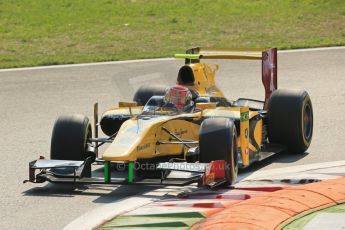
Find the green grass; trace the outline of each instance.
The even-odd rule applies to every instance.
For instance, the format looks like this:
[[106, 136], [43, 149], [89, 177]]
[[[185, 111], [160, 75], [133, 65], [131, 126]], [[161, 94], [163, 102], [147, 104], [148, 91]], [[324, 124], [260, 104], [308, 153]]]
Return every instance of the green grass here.
[[181, 52], [192, 46], [236, 47], [277, 47], [281, 49], [345, 45], [345, 0], [220, 0], [200, 1], [190, 0], [131, 0], [0, 0], [0, 68], [88, 62], [161, 57], [170, 57], [176, 52]]
[[283, 227], [282, 230], [297, 230], [302, 229], [313, 219], [319, 214], [322, 213], [340, 213], [344, 214], [345, 212], [345, 204], [343, 203], [344, 204], [339, 204], [328, 208], [313, 212], [310, 213], [294, 220]]

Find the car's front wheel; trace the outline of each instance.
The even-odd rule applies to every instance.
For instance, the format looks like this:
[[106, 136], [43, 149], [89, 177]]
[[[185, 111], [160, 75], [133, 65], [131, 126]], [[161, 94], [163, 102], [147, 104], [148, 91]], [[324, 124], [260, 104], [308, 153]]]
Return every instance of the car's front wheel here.
[[199, 139], [199, 152], [200, 150], [199, 161], [202, 163], [208, 163], [215, 160], [225, 160], [226, 164], [225, 170], [226, 180], [226, 185], [230, 185], [236, 182], [237, 175], [238, 171], [237, 148], [237, 136], [235, 124], [234, 125], [233, 121], [227, 118], [210, 118], [203, 121], [200, 128]]
[[76, 114], [74, 115], [64, 115], [59, 117], [56, 121], [54, 125], [51, 140], [51, 149], [50, 153], [51, 159], [66, 160], [84, 160], [91, 154], [87, 152], [88, 139], [92, 137], [92, 131], [91, 126], [89, 120], [86, 116]]

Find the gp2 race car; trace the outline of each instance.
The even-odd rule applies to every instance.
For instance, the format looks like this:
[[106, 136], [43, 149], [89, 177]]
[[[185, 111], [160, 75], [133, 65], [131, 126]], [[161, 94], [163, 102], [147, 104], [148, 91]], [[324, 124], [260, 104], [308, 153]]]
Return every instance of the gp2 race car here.
[[[141, 86], [134, 95], [133, 102], [120, 102], [118, 107], [106, 111], [98, 122], [98, 104], [94, 105], [94, 137], [89, 119], [82, 115], [72, 115], [62, 116], [57, 119], [53, 129], [51, 141], [50, 161], [42, 158], [29, 163], [29, 182], [40, 183], [47, 181], [55, 183], [95, 183], [132, 184], [136, 183], [170, 185], [184, 185], [197, 182], [209, 186], [230, 185], [236, 182], [238, 168], [245, 168], [253, 163], [285, 150], [291, 153], [304, 153], [311, 143], [313, 130], [313, 112], [311, 100], [307, 92], [303, 90], [295, 90], [277, 89], [277, 49], [221, 49], [200, 47], [187, 50], [185, 54], [178, 54], [174, 57], [185, 59], [185, 65], [180, 68], [177, 78], [177, 84], [186, 87], [192, 92], [193, 109], [185, 113], [163, 106], [166, 87], [154, 86]], [[262, 80], [265, 91], [265, 101], [242, 98], [235, 100], [228, 100], [215, 84], [215, 76], [218, 66], [199, 62], [203, 59], [245, 59], [262, 61]], [[93, 176], [92, 165], [103, 165], [103, 174], [100, 178]], [[126, 172], [122, 177], [114, 177], [114, 168], [121, 164]], [[110, 144], [103, 153], [99, 153], [99, 147], [106, 143]], [[107, 138], [99, 138], [98, 133], [100, 127]]]

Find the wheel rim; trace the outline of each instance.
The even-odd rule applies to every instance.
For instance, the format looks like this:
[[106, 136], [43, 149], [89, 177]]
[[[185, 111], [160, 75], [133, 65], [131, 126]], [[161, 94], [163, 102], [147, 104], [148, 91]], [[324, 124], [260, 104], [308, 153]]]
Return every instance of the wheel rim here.
[[309, 103], [307, 103], [306, 105], [305, 103], [303, 114], [303, 133], [305, 140], [309, 142], [311, 138], [312, 134], [313, 120], [312, 111], [311, 107]]
[[87, 158], [88, 157], [92, 155], [87, 154], [88, 147], [88, 143], [89, 144], [93, 143], [89, 140], [92, 138], [92, 130], [90, 125], [88, 125], [86, 131], [86, 136], [84, 144], [84, 154], [83, 158]]
[[234, 180], [236, 180], [236, 176], [238, 172], [238, 166], [237, 161], [238, 163], [237, 154], [237, 150], [238, 150], [237, 146], [236, 137], [235, 138], [236, 132], [233, 138], [233, 148], [232, 146], [233, 150], [232, 148], [233, 154], [233, 160], [234, 160], [233, 164], [234, 168], [233, 171], [234, 175], [233, 176]]
[[233, 135], [232, 143], [230, 151], [230, 158], [226, 158], [228, 159], [226, 163], [226, 171], [227, 179], [230, 185], [236, 181], [238, 171], [237, 156], [237, 144], [236, 133], [235, 131]]

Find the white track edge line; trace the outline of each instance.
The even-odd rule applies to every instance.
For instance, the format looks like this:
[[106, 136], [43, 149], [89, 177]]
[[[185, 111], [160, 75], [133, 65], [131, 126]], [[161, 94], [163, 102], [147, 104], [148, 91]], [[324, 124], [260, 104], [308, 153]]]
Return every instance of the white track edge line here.
[[138, 197], [128, 197], [114, 203], [109, 203], [96, 208], [89, 211], [80, 216], [69, 223], [62, 229], [67, 230], [81, 229], [80, 230], [96, 229], [107, 222], [111, 220], [117, 216], [131, 211], [139, 208], [155, 201], [159, 199], [153, 199]]
[[[0, 69], [0, 73], [3, 72], [27, 71], [34, 70], [48, 69], [61, 68], [65, 68], [84, 67], [93, 66], [104, 65], [108, 65], [129, 64], [133, 63], [150, 62], [169, 61], [176, 60], [173, 58], [158, 58], [154, 59], [143, 59], [131, 60], [119, 61], [101, 62], [89, 63], [73, 64], [53, 65], [49, 66], [27, 67], [16, 68], [4, 69]], [[338, 46], [334, 47], [330, 47], [312, 48], [303, 49], [281, 50], [277, 52], [279, 53], [284, 53], [305, 52], [321, 51], [336, 50], [340, 50], [345, 49], [345, 46]]]

